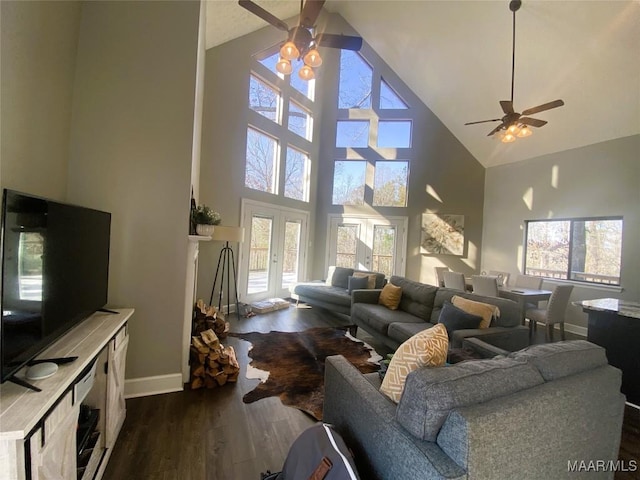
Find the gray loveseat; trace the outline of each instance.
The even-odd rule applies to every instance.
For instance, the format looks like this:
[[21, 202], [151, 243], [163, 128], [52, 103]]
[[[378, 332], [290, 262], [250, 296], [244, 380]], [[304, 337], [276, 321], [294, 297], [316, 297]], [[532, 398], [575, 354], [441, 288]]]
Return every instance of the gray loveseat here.
[[473, 300], [498, 306], [501, 314], [499, 318], [492, 320], [491, 326], [486, 329], [467, 329], [454, 331], [451, 340], [451, 347], [460, 347], [464, 338], [471, 337], [481, 338], [489, 343], [509, 351], [516, 351], [529, 345], [529, 333], [527, 328], [520, 325], [520, 308], [515, 301], [494, 297], [487, 297], [445, 288], [420, 283], [402, 277], [392, 276], [389, 283], [402, 288], [402, 296], [398, 310], [391, 310], [378, 303], [381, 290], [353, 291], [351, 310], [351, 321], [394, 350], [407, 339], [419, 332], [437, 323], [444, 303], [451, 300], [456, 295]]
[[290, 289], [292, 299], [306, 303], [310, 305], [324, 308], [333, 312], [345, 315], [350, 315], [351, 309], [351, 293], [348, 289], [348, 277], [358, 273], [371, 275], [375, 275], [375, 283], [374, 288], [379, 289], [383, 287], [386, 282], [385, 275], [381, 273], [337, 267], [330, 267], [326, 280], [322, 280], [295, 284]]
[[353, 452], [361, 478], [372, 480], [423, 479], [508, 479], [613, 478], [613, 470], [570, 474], [569, 467], [592, 461], [614, 462], [618, 459], [625, 399], [620, 392], [621, 372], [608, 365], [604, 349], [585, 341], [570, 341], [529, 347], [501, 358], [463, 362], [450, 366], [422, 368], [409, 374], [401, 399], [397, 405], [379, 391], [380, 379], [376, 373], [363, 375], [342, 356], [327, 357], [325, 373], [325, 399], [322, 420], [334, 425]]

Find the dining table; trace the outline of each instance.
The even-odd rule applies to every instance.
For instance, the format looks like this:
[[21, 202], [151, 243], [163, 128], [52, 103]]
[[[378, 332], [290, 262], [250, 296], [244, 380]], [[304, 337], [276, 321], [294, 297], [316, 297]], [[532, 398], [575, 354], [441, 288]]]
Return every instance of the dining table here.
[[526, 304], [533, 304], [537, 306], [539, 301], [547, 301], [551, 297], [552, 291], [546, 290], [530, 289], [518, 287], [508, 287], [504, 286], [499, 288], [499, 295], [500, 297], [512, 300], [519, 304], [521, 312], [521, 325], [525, 325]]

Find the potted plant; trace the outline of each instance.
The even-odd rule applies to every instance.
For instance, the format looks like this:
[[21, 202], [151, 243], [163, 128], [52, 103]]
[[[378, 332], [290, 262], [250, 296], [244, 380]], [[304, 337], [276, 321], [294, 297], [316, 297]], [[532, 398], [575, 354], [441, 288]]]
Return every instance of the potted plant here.
[[221, 218], [220, 214], [204, 204], [196, 207], [192, 212], [192, 220], [196, 225], [196, 232], [198, 235], [209, 236], [213, 234], [214, 226], [221, 224]]

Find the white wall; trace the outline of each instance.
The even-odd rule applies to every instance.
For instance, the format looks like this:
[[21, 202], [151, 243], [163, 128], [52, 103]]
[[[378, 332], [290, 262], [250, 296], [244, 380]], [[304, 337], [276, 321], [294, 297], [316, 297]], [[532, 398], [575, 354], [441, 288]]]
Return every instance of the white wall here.
[[[487, 168], [485, 188], [482, 269], [507, 271], [514, 274], [522, 270], [523, 264], [524, 221], [536, 219], [623, 215], [624, 221], [621, 285], [623, 290], [576, 285], [570, 301], [608, 297], [636, 301], [640, 299], [640, 136], [631, 136], [502, 166]], [[577, 307], [569, 305], [566, 322], [579, 327], [573, 331], [585, 333], [586, 315]], [[542, 288], [553, 289], [555, 282], [545, 281]]]
[[0, 152], [2, 186], [16, 190], [64, 201], [66, 196], [71, 114], [71, 105], [81, 6], [81, 2], [56, 2], [38, 1], [34, 2], [0, 1], [0, 13], [2, 38], [0, 60], [1, 87], [0, 96], [1, 125]]
[[197, 50], [200, 2], [181, 1], [165, 2], [106, 2], [83, 3], [75, 83], [69, 168], [69, 200], [112, 212], [112, 231], [109, 292], [109, 305], [113, 307], [132, 307], [137, 310], [130, 322], [130, 340], [126, 375], [128, 379], [164, 375], [180, 374], [185, 293], [186, 257], [193, 140]]

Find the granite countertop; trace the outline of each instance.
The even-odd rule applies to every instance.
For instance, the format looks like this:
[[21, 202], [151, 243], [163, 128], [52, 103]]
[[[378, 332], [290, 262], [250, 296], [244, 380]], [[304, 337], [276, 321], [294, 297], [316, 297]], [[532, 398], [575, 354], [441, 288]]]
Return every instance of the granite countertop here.
[[597, 299], [573, 302], [574, 305], [581, 307], [585, 310], [601, 311], [606, 312], [614, 312], [622, 316], [640, 319], [640, 302], [634, 302], [611, 298], [603, 298]]

